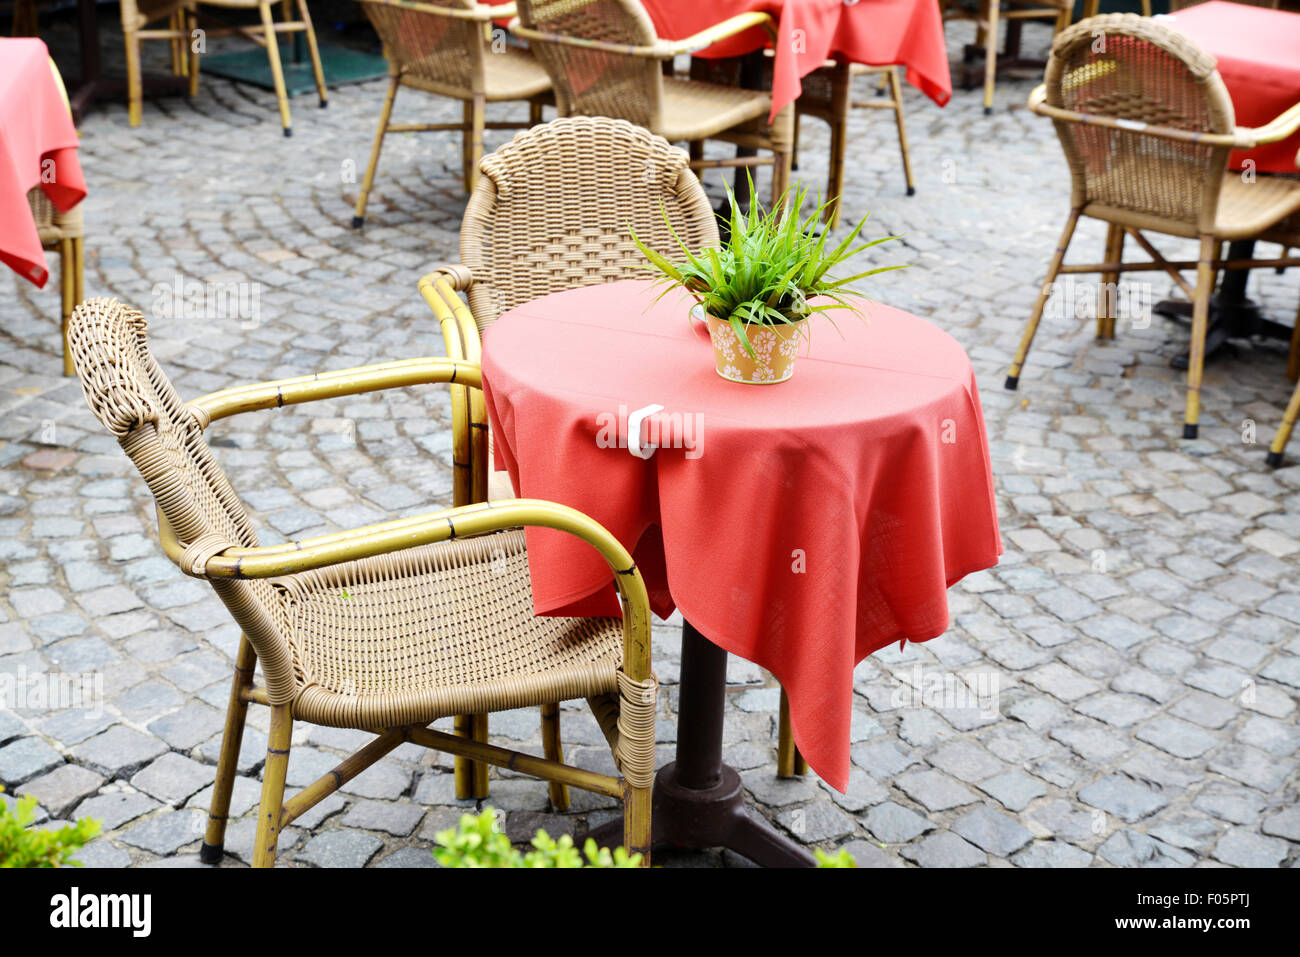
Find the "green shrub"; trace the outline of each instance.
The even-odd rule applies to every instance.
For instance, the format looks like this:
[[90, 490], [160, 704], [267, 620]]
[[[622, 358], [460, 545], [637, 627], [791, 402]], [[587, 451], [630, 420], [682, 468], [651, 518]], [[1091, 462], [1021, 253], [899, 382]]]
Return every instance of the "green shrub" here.
[[35, 816], [36, 798], [29, 796], [18, 799], [12, 808], [6, 803], [0, 801], [0, 868], [19, 868], [81, 866], [81, 862], [72, 859], [72, 855], [100, 832], [100, 822], [89, 818], [82, 818], [73, 825], [65, 826], [57, 830], [29, 828]]
[[[581, 854], [567, 834], [553, 840], [545, 830], [539, 830], [531, 841], [533, 849], [525, 854], [517, 850], [501, 830], [495, 809], [487, 807], [479, 815], [463, 814], [457, 827], [436, 833], [437, 846], [432, 853], [439, 864], [448, 868], [635, 868], [641, 866], [642, 854], [630, 854], [623, 848], [597, 848], [595, 841], [588, 837]], [[852, 855], [842, 849], [832, 855], [818, 848], [815, 852], [819, 868], [856, 868]]]

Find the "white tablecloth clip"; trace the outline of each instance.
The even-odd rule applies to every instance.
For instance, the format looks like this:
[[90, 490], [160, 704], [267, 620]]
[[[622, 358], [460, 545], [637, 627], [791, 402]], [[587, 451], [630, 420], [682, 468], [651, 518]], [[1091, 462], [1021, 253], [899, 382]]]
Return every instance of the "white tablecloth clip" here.
[[629, 414], [627, 425], [627, 444], [629, 453], [640, 459], [647, 460], [653, 455], [658, 446], [647, 442], [644, 447], [641, 442], [642, 424], [647, 418], [665, 409], [661, 404], [651, 404]]

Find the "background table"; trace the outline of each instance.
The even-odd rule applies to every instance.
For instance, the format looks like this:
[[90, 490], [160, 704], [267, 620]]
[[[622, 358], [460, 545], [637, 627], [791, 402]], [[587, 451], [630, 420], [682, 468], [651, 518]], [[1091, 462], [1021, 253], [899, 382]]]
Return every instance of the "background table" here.
[[80, 142], [51, 65], [48, 50], [43, 41], [33, 38], [0, 38], [0, 239], [0, 260], [36, 285], [43, 288], [49, 275], [40, 238], [26, 194], [38, 185], [61, 214], [75, 207], [87, 193], [76, 150]]
[[[941, 635], [948, 626], [946, 589], [966, 574], [995, 564], [1001, 548], [982, 410], [969, 360], [954, 339], [928, 322], [879, 304], [867, 304], [865, 323], [843, 312], [836, 319], [844, 337], [820, 319], [792, 380], [773, 386], [747, 386], [725, 381], [714, 373], [712, 348], [674, 292], [654, 305], [655, 289], [647, 281], [627, 281], [549, 295], [504, 314], [484, 335], [484, 382], [498, 465], [506, 467], [519, 496], [560, 501], [590, 514], [632, 550], [647, 582], [654, 611], [665, 618], [676, 608], [709, 642], [769, 669], [788, 691], [795, 741], [813, 769], [841, 792], [848, 784], [853, 667], [871, 652], [901, 639], [921, 641]], [[619, 614], [608, 573], [594, 553], [558, 532], [528, 530], [534, 603], [541, 614]], [[697, 452], [681, 434], [646, 461], [617, 446], [612, 424], [625, 431], [628, 413], [653, 404], [663, 405], [655, 424], [690, 421], [699, 426]]]

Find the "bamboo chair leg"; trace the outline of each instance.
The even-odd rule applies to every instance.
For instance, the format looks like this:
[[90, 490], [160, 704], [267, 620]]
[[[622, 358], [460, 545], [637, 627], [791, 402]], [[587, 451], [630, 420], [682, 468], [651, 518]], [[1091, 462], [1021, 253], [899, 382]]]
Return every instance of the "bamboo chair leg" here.
[[[563, 762], [563, 753], [560, 720], [560, 709], [558, 703], [549, 703], [541, 706], [541, 725], [544, 755], [547, 759], [558, 762]], [[569, 808], [569, 793], [567, 785], [556, 781], [549, 781], [550, 800], [554, 810], [563, 812]]]
[[[1096, 16], [1098, 12], [1100, 0], [1085, 0], [1083, 11], [1083, 19], [1087, 19]], [[1146, 11], [1149, 7], [1149, 0], [1143, 0], [1144, 11], [1144, 15], [1150, 16]]]
[[474, 94], [472, 102], [471, 126], [469, 131], [468, 156], [469, 165], [465, 179], [466, 192], [471, 194], [477, 184], [479, 176], [479, 163], [483, 156], [486, 115], [486, 104], [484, 94]]
[[1269, 466], [1275, 468], [1281, 467], [1284, 462], [1284, 452], [1298, 416], [1300, 416], [1300, 384], [1298, 384], [1291, 397], [1278, 430], [1267, 454], [1266, 461]]
[[200, 66], [200, 55], [197, 48], [197, 39], [194, 34], [198, 27], [198, 19], [197, 12], [189, 12], [186, 18], [188, 38], [188, 94], [191, 98], [196, 97], [198, 93]]
[[142, 81], [140, 59], [140, 39], [135, 29], [124, 32], [128, 103], [128, 119], [130, 127], [138, 127], [142, 119]]
[[[1115, 327], [1115, 310], [1117, 303], [1117, 286], [1121, 274], [1117, 272], [1102, 272], [1097, 292], [1096, 305], [1097, 339], [1113, 339]], [[1108, 224], [1103, 254], [1103, 263], [1116, 263], [1120, 261], [1124, 236], [1123, 228], [1116, 224]]]
[[1141, 0], [1142, 15], [1145, 17], [1152, 17], [1152, 9], [1151, 0]]
[[470, 141], [472, 136], [473, 118], [473, 105], [472, 100], [466, 100], [462, 102], [463, 111], [462, 134], [462, 185], [466, 192], [470, 192]]
[[[176, 76], [182, 75], [182, 70], [178, 35], [173, 35], [168, 38], [170, 59], [170, 66], [172, 74]], [[183, 17], [183, 12], [175, 11], [168, 18], [168, 30], [179, 31], [179, 18]]]
[[852, 75], [849, 64], [837, 64], [831, 97], [830, 118], [831, 138], [827, 190], [823, 201], [829, 204], [822, 215], [827, 229], [834, 229], [839, 220], [839, 208], [843, 192], [848, 120], [851, 98]]
[[393, 75], [386, 95], [368, 166], [357, 199], [353, 218], [351, 224], [353, 228], [360, 228], [364, 222], [368, 196], [372, 188], [384, 138], [388, 128], [397, 92], [400, 85], [400, 76]]
[[259, 9], [266, 39], [266, 47], [284, 133], [285, 137], [292, 136], [291, 119], [277, 36], [269, 0], [262, 0]]
[[624, 801], [624, 845], [630, 853], [640, 852], [643, 856], [641, 865], [648, 868], [651, 864], [652, 822], [652, 788], [626, 786]]
[[1205, 352], [1205, 343], [1208, 327], [1209, 301], [1214, 286], [1215, 272], [1211, 264], [1217, 253], [1219, 245], [1215, 237], [1202, 235], [1198, 261], [1196, 295], [1193, 307], [1193, 319], [1188, 369], [1186, 407], [1183, 434], [1183, 439], [1197, 439], [1198, 433], [1200, 398]]
[[694, 140], [689, 142], [689, 157], [691, 162], [694, 163], [701, 161], [704, 157], [704, 141], [700, 140]]
[[1287, 376], [1289, 380], [1294, 382], [1300, 379], [1300, 310], [1298, 308], [1291, 339], [1287, 368]]
[[899, 142], [906, 184], [906, 193], [909, 197], [915, 194], [915, 187], [905, 127], [901, 85], [897, 67], [891, 67], [886, 74], [895, 115]]
[[[792, 170], [798, 170], [798, 161], [799, 143], [801, 128], [801, 115], [796, 108], [792, 123], [792, 132], [791, 165]], [[700, 159], [703, 155], [703, 144], [701, 140], [700, 147]]]
[[[310, 59], [319, 96], [319, 106], [325, 109], [328, 105], [328, 97], [326, 84], [316, 36], [306, 0], [297, 0], [300, 18], [304, 26]], [[288, 14], [288, 4], [286, 0], [286, 17]]]
[[1080, 213], [1080, 209], [1072, 209], [1057, 248], [1049, 265], [1048, 272], [1035, 303], [1028, 323], [1019, 345], [1004, 385], [1005, 389], [1013, 391], [1018, 387], [1018, 380], [1043, 311], [1052, 291], [1052, 287], [1058, 274], [1066, 251], [1073, 235]]
[[[272, 705], [267, 756], [264, 772], [260, 807], [253, 856], [253, 868], [270, 868], [275, 864], [280, 826], [283, 810], [283, 801], [292, 730], [292, 716], [289, 704]], [[263, 4], [263, 9], [270, 11], [268, 4]]]
[[61, 331], [64, 375], [74, 375], [76, 370], [72, 367], [68, 342], [68, 325], [75, 306], [74, 265], [74, 256], [72, 248], [72, 240], [66, 238], [59, 241], [61, 308]]
[[[474, 799], [473, 763], [470, 759], [456, 754], [454, 758], [454, 785], [456, 798], [460, 800]], [[457, 715], [454, 720], [454, 732], [458, 737], [467, 738], [472, 738], [472, 715]]]
[[[485, 799], [489, 797], [489, 775], [490, 765], [485, 762], [472, 762], [472, 770], [473, 796], [478, 799]], [[489, 714], [477, 714], [472, 716], [471, 726], [472, 730], [471, 736], [474, 741], [487, 744], [489, 735]]]
[[807, 773], [807, 764], [794, 743], [790, 718], [788, 697], [783, 687], [780, 700], [778, 740], [778, 777], [787, 778], [801, 776]]
[[996, 75], [996, 66], [998, 35], [999, 0], [985, 0], [984, 5], [988, 11], [987, 19], [988, 25], [985, 37], [985, 71], [984, 94], [984, 115], [991, 115], [993, 104]]
[[252, 684], [256, 657], [248, 638], [242, 635], [237, 654], [220, 754], [204, 840], [200, 850], [200, 860], [207, 864], [218, 864], [222, 857], [230, 802], [245, 725], [247, 704], [241, 693]]
[[72, 241], [74, 296], [74, 306], [85, 300], [84, 277], [84, 237], [75, 237]]
[[543, 123], [543, 103], [536, 101], [530, 101], [529, 106], [529, 122], [532, 127]]

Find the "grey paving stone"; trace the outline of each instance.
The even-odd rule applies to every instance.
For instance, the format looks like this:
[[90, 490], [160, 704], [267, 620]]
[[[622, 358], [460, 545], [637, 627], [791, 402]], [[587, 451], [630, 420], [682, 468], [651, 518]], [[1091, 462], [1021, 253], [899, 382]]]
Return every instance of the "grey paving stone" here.
[[914, 845], [903, 848], [900, 853], [924, 868], [965, 868], [981, 866], [987, 863], [987, 857], [985, 853], [949, 831], [942, 831], [923, 840]]
[[56, 817], [64, 817], [80, 800], [97, 791], [105, 781], [100, 775], [72, 764], [61, 764], [51, 772], [29, 781], [18, 789], [18, 794], [35, 796], [39, 804]]
[[1208, 818], [1190, 814], [1181, 814], [1154, 822], [1148, 829], [1150, 835], [1169, 844], [1199, 853], [1206, 851], [1223, 832], [1223, 826]]
[[859, 769], [850, 770], [849, 783], [846, 792], [842, 794], [819, 779], [818, 782], [821, 787], [839, 807], [851, 812], [859, 812], [888, 798], [889, 789]]
[[130, 782], [133, 787], [173, 806], [180, 806], [190, 797], [205, 787], [211, 785], [214, 779], [213, 768], [173, 752], [168, 752], [134, 775]]
[[1136, 731], [1136, 737], [1151, 744], [1179, 758], [1196, 758], [1206, 753], [1218, 744], [1218, 739], [1208, 732], [1191, 724], [1172, 718], [1157, 718], [1144, 725]]
[[129, 866], [131, 859], [128, 852], [107, 840], [102, 839], [93, 841], [84, 847], [74, 855], [74, 859], [81, 862], [85, 868], [102, 869], [115, 869]]
[[148, 797], [137, 792], [112, 791], [87, 798], [76, 808], [75, 817], [90, 817], [100, 821], [103, 833], [115, 830], [162, 805]]
[[741, 780], [744, 787], [761, 803], [769, 807], [784, 807], [812, 799], [817, 793], [809, 783], [802, 778], [781, 779], [775, 776], [769, 767], [741, 773]]
[[1137, 831], [1127, 829], [1116, 832], [1097, 850], [1100, 857], [1117, 867], [1138, 867], [1169, 868], [1190, 866], [1194, 859], [1191, 854]]
[[[228, 818], [239, 818], [258, 806], [260, 802], [261, 790], [260, 782], [241, 776], [236, 776], [232, 786]], [[201, 790], [191, 796], [186, 803], [186, 807], [206, 811], [210, 810], [215, 784], [213, 769], [208, 768], [210, 783]], [[299, 826], [311, 828], [304, 820], [306, 814], [296, 819], [294, 823]]]
[[1004, 763], [974, 742], [961, 740], [943, 746], [929, 756], [928, 760], [934, 767], [968, 783], [974, 783], [995, 775], [1005, 769]]
[[898, 777], [895, 782], [896, 786], [913, 799], [931, 811], [941, 811], [978, 801], [978, 796], [968, 788], [949, 776], [934, 770], [912, 772]]
[[951, 830], [976, 846], [1000, 858], [1005, 858], [1033, 840], [1033, 834], [1011, 817], [981, 805], [964, 813], [951, 824]]
[[224, 715], [203, 703], [191, 701], [177, 710], [155, 719], [148, 724], [148, 730], [162, 738], [170, 747], [180, 751], [189, 751], [221, 731], [224, 725]]
[[854, 822], [829, 802], [823, 800], [813, 802], [803, 807], [788, 809], [780, 813], [777, 819], [782, 826], [800, 841], [807, 844], [819, 844], [823, 842], [842, 838], [854, 832]]
[[342, 826], [374, 831], [382, 831], [402, 838], [413, 832], [425, 813], [425, 809], [419, 806], [378, 801], [360, 801], [352, 806], [341, 820]]
[[926, 831], [934, 829], [934, 825], [924, 817], [910, 809], [890, 801], [872, 807], [865, 816], [865, 824], [870, 833], [880, 841], [889, 844], [904, 844]]
[[1089, 866], [1094, 855], [1063, 841], [1049, 840], [1037, 841], [1013, 855], [1010, 860], [1018, 866], [1029, 868], [1077, 868]]
[[1193, 802], [1195, 807], [1221, 820], [1239, 824], [1249, 824], [1257, 820], [1265, 804], [1264, 799], [1258, 793], [1231, 783], [1221, 783], [1215, 782], [1206, 786]]
[[505, 832], [512, 842], [519, 844], [529, 844], [540, 829], [545, 831], [550, 838], [557, 839], [565, 834], [574, 839], [577, 835], [575, 820], [564, 815], [522, 811], [514, 811], [506, 815]]
[[1214, 858], [1228, 864], [1239, 867], [1277, 867], [1290, 854], [1290, 849], [1285, 841], [1275, 838], [1262, 836], [1249, 829], [1237, 827], [1228, 830], [1215, 846], [1213, 853]]
[[65, 758], [36, 735], [16, 739], [0, 749], [0, 779], [12, 787], [44, 774], [64, 763]]
[[1047, 789], [1037, 780], [1019, 771], [1012, 770], [982, 781], [978, 786], [1010, 811], [1022, 811], [1034, 800], [1047, 794]]
[[1284, 764], [1280, 764], [1267, 754], [1254, 748], [1240, 745], [1228, 745], [1217, 752], [1209, 762], [1209, 769], [1247, 785], [1270, 793], [1281, 785], [1291, 770]]
[[438, 866], [430, 850], [426, 848], [402, 847], [371, 865], [380, 868], [434, 868]]
[[159, 815], [147, 818], [124, 830], [118, 837], [121, 842], [161, 855], [171, 855], [184, 846], [201, 840], [206, 826], [206, 814], [198, 810], [189, 809], [185, 810], [165, 811]]
[[334, 830], [319, 834], [310, 839], [296, 858], [318, 867], [335, 868], [352, 868], [363, 867], [383, 848], [383, 843], [379, 838], [361, 831], [351, 830]]
[[846, 851], [853, 857], [855, 864], [858, 868], [896, 868], [905, 866], [901, 860], [891, 855], [877, 845], [868, 841], [860, 840], [854, 840], [840, 846], [840, 850]]
[[1163, 796], [1136, 782], [1120, 775], [1108, 775], [1079, 790], [1079, 799], [1088, 805], [1115, 815], [1130, 823], [1138, 821], [1154, 813], [1169, 803]]
[[157, 739], [121, 725], [116, 725], [76, 746], [71, 753], [78, 762], [111, 778], [128, 776], [167, 751], [167, 746]]
[[1300, 843], [1300, 805], [1293, 804], [1279, 812], [1266, 817], [1261, 824], [1261, 829], [1264, 834], [1272, 835], [1285, 838], [1290, 841]]

